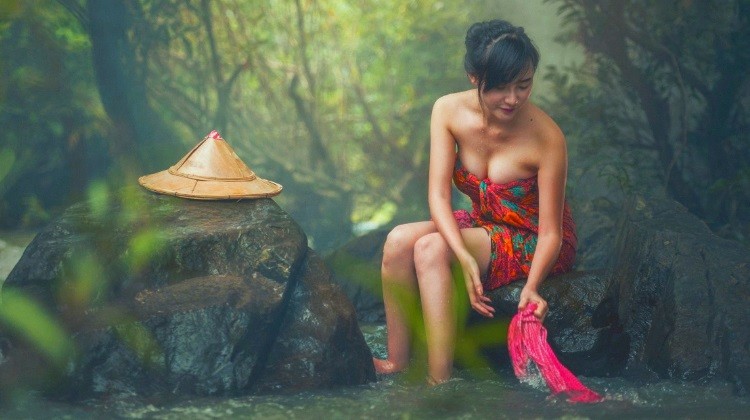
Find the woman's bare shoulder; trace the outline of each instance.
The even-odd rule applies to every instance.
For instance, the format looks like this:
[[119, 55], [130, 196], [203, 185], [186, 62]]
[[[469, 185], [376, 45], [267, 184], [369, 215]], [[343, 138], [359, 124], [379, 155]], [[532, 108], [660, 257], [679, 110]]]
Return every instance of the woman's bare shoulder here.
[[558, 124], [543, 110], [537, 106], [532, 104], [529, 114], [529, 121], [535, 136], [537, 138], [546, 145], [565, 145], [565, 136]]
[[435, 107], [446, 108], [454, 110], [458, 108], [467, 108], [471, 105], [471, 101], [473, 97], [472, 94], [473, 92], [475, 96], [475, 90], [468, 90], [466, 91], [456, 92], [447, 94], [442, 96], [435, 101]]
[[458, 133], [464, 129], [468, 121], [472, 121], [477, 113], [481, 113], [476, 102], [476, 90], [469, 90], [467, 91], [457, 92], [448, 94], [441, 97], [436, 101], [433, 110], [433, 121], [444, 124], [447, 129], [457, 138], [459, 137]]

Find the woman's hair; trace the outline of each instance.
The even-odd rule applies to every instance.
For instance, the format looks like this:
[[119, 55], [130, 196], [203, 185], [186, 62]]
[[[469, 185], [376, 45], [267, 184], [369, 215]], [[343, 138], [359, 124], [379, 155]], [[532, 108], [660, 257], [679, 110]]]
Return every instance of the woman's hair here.
[[466, 50], [464, 61], [464, 67], [467, 73], [476, 78], [479, 92], [487, 91], [497, 86], [501, 86], [512, 82], [531, 66], [535, 71], [539, 61], [539, 53], [531, 40], [525, 33], [523, 27], [517, 27], [504, 20], [492, 20], [484, 22], [475, 23], [468, 29], [465, 40]]

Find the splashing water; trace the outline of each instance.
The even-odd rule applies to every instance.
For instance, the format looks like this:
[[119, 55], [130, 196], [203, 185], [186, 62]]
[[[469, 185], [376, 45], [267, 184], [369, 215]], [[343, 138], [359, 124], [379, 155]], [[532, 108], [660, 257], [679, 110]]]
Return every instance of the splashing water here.
[[526, 374], [518, 378], [521, 383], [533, 389], [538, 391], [549, 392], [549, 389], [537, 365], [533, 363], [529, 363], [526, 368]]
[[515, 374], [522, 382], [529, 374], [529, 366], [537, 366], [545, 383], [554, 394], [565, 394], [569, 396], [568, 401], [576, 403], [592, 403], [601, 401], [602, 397], [582, 384], [566, 367], [561, 364], [547, 342], [547, 332], [538, 318], [533, 314], [538, 305], [531, 303], [517, 313], [510, 322], [508, 333], [508, 348], [510, 353]]

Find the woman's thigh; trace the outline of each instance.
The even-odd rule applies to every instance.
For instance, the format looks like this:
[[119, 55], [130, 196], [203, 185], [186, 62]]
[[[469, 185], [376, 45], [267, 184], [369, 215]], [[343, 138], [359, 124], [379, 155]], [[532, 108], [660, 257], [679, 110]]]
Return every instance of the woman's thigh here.
[[[440, 263], [439, 259], [443, 259], [445, 263], [456, 262], [455, 254], [452, 250], [443, 236], [435, 229], [427, 232], [414, 240], [419, 242], [416, 253], [420, 254], [418, 257], [422, 264], [423, 268], [431, 268]], [[460, 230], [464, 244], [468, 250], [475, 259], [480, 270], [480, 274], [484, 276], [488, 272], [491, 255], [491, 243], [490, 238], [486, 230], [482, 228], [465, 228]]]
[[487, 231], [483, 228], [478, 227], [476, 228], [467, 228], [461, 229], [463, 240], [468, 250], [474, 257], [481, 272], [481, 276], [485, 276], [489, 269], [491, 257], [491, 239]]
[[432, 233], [436, 233], [437, 229], [433, 221], [422, 221], [403, 224], [394, 227], [388, 235], [385, 243], [386, 253], [389, 247], [400, 252], [405, 248], [409, 249], [413, 249], [417, 240], [426, 235]]

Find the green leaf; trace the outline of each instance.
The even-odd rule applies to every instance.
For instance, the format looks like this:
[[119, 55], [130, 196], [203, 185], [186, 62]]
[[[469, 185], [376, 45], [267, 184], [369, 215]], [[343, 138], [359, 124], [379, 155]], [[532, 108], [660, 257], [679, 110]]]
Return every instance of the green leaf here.
[[2, 183], [4, 178], [9, 174], [12, 168], [16, 158], [15, 153], [10, 149], [5, 148], [0, 150], [0, 183]]
[[138, 233], [130, 240], [128, 251], [128, 262], [131, 270], [136, 271], [144, 267], [154, 256], [160, 252], [164, 245], [164, 241], [156, 230], [150, 229]]
[[4, 289], [2, 295], [2, 300], [0, 304], [0, 321], [5, 326], [25, 338], [33, 345], [55, 365], [60, 368], [64, 367], [74, 353], [74, 347], [69, 337], [59, 323], [40, 305], [34, 300], [22, 293], [12, 289], [8, 290]]

